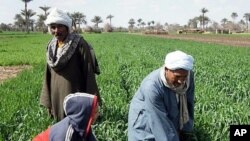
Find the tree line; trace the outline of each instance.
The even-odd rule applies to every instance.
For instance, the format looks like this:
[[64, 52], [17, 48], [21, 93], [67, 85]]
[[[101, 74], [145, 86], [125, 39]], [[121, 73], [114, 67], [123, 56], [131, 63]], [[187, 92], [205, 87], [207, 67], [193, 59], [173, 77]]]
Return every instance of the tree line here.
[[[39, 8], [44, 11], [44, 14], [38, 14], [31, 9], [29, 9], [27, 8], [27, 4], [33, 0], [21, 0], [23, 1], [25, 5], [25, 9], [20, 11], [20, 13], [15, 15], [14, 20], [14, 24], [7, 24], [1, 23], [0, 28], [1, 29], [5, 31], [25, 31], [28, 33], [31, 31], [40, 31], [47, 32], [47, 28], [44, 22], [49, 14], [48, 10], [52, 7], [46, 6], [40, 6]], [[81, 24], [87, 24], [86, 17], [87, 16], [80, 12], [76, 12], [72, 13], [67, 13], [72, 19], [73, 23], [73, 27], [75, 30], [79, 30]], [[99, 16], [94, 16], [92, 20], [91, 18], [91, 22], [95, 23], [94, 27], [99, 29], [98, 25], [103, 22], [102, 18]], [[107, 16], [106, 19], [109, 19], [110, 23], [109, 24], [111, 27], [111, 20], [114, 16], [110, 14], [110, 15]], [[37, 15], [38, 17], [37, 21], [31, 18], [34, 16]]]

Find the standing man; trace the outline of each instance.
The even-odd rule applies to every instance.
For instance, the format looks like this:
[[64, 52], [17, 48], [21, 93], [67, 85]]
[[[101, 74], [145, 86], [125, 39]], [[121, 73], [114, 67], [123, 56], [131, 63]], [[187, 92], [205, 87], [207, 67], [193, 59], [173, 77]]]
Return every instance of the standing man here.
[[167, 54], [165, 60], [165, 64], [160, 68], [150, 73], [142, 82], [139, 88], [133, 98], [130, 104], [129, 114], [128, 119], [128, 141], [139, 141], [143, 140], [152, 141], [197, 141], [195, 134], [193, 134], [194, 108], [194, 92], [195, 84], [194, 86], [193, 61], [194, 61], [193, 57], [181, 51], [174, 51]]
[[48, 27], [49, 32], [54, 36], [49, 42], [47, 47], [46, 58], [47, 62], [44, 81], [41, 95], [40, 100], [41, 105], [46, 107], [50, 115], [54, 117], [58, 121], [62, 120], [65, 116], [63, 109], [63, 101], [66, 96], [71, 93], [82, 92], [97, 95], [99, 103], [100, 104], [101, 99], [99, 93], [95, 76], [95, 73], [99, 74], [99, 68], [92, 48], [88, 44], [81, 36], [77, 34], [72, 32], [72, 20], [67, 14], [62, 11], [55, 8], [51, 11], [46, 20], [45, 23]]

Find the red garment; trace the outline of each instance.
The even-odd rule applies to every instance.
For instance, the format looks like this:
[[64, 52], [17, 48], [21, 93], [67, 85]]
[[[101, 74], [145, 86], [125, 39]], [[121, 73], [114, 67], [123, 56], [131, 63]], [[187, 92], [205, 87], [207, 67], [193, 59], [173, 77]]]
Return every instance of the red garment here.
[[96, 109], [98, 105], [97, 104], [97, 96], [94, 96], [92, 105], [90, 118], [88, 122], [88, 124], [86, 130], [85, 136], [87, 137], [89, 134], [90, 129], [91, 131], [91, 125], [92, 125], [96, 112], [95, 114], [95, 109]]
[[36, 136], [34, 137], [32, 141], [49, 141], [49, 137], [50, 129], [49, 127], [48, 129], [42, 132]]

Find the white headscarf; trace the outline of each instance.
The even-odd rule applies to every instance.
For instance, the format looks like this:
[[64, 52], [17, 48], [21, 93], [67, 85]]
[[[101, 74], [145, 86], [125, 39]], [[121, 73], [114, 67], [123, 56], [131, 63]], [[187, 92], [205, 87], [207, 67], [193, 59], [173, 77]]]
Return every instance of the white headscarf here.
[[[56, 8], [52, 9], [52, 10], [45, 21], [45, 24], [48, 26], [53, 23], [60, 24], [64, 25], [68, 27], [70, 33], [72, 30], [72, 19], [63, 11]], [[49, 26], [49, 30], [50, 32], [50, 28]]]
[[184, 124], [188, 122], [189, 120], [189, 113], [187, 105], [187, 99], [186, 92], [189, 87], [190, 79], [190, 72], [193, 68], [193, 64], [194, 60], [192, 56], [185, 53], [181, 51], [173, 51], [175, 52], [171, 52], [166, 55], [165, 62], [164, 66], [171, 70], [184, 69], [188, 71], [188, 74], [187, 79], [183, 87], [177, 89], [174, 87], [168, 84], [167, 80], [166, 82], [165, 72], [165, 68], [163, 67], [161, 71], [161, 78], [164, 83], [165, 86], [171, 89], [176, 92], [177, 101], [179, 101], [180, 107], [180, 120], [179, 118], [180, 129], [182, 129]]
[[192, 56], [185, 53], [181, 51], [173, 51], [175, 52], [171, 52], [166, 55], [165, 60], [165, 67], [166, 67], [171, 70], [182, 69], [188, 70], [188, 71], [193, 69], [193, 62], [194, 60]]

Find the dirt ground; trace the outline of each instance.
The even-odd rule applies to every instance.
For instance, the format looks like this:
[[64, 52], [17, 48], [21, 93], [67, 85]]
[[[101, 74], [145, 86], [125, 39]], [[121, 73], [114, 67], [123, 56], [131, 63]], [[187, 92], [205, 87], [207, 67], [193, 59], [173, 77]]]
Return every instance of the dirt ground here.
[[167, 35], [147, 35], [150, 36], [155, 36], [163, 38], [175, 39], [186, 40], [198, 41], [200, 42], [213, 43], [226, 45], [238, 47], [250, 47], [250, 36], [237, 36], [233, 35], [223, 36], [203, 35], [197, 34], [169, 34]]
[[3, 83], [4, 80], [15, 77], [16, 76], [18, 76], [16, 75], [22, 71], [22, 70], [31, 68], [31, 66], [26, 65], [23, 65], [19, 66], [0, 66], [0, 84]]

